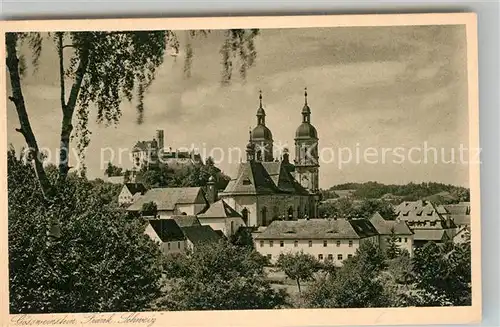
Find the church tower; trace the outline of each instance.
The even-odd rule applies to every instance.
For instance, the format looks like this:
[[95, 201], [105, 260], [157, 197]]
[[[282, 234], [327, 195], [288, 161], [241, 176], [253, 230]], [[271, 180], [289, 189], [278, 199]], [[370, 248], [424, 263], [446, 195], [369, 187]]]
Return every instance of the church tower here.
[[305, 102], [302, 111], [302, 124], [297, 128], [295, 138], [295, 178], [303, 187], [313, 193], [317, 192], [319, 189], [319, 166], [318, 143], [318, 137], [316, 129], [311, 123], [311, 111], [308, 105], [307, 94], [307, 89], [304, 90]]
[[266, 114], [263, 108], [262, 103], [262, 93], [260, 90], [259, 99], [259, 107], [257, 111], [257, 126], [253, 130], [251, 134], [251, 143], [253, 144], [255, 153], [255, 161], [266, 162], [273, 162], [273, 138], [270, 129], [266, 126], [265, 121]]

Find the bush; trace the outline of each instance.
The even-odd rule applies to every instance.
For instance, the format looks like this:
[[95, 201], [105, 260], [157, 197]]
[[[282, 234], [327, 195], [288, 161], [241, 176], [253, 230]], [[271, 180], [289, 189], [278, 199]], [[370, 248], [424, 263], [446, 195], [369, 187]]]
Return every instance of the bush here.
[[[103, 199], [94, 185], [86, 180], [73, 175], [68, 177], [66, 181], [57, 185], [55, 203], [47, 207], [39, 189], [33, 169], [17, 158], [13, 152], [8, 153], [9, 265], [10, 313], [90, 312], [123, 311], [140, 311], [149, 309], [151, 301], [157, 297], [160, 291], [161, 265], [161, 255], [157, 246], [144, 234], [143, 224], [129, 221], [110, 203]], [[61, 237], [49, 246], [46, 235], [48, 222], [54, 216], [60, 221]]]

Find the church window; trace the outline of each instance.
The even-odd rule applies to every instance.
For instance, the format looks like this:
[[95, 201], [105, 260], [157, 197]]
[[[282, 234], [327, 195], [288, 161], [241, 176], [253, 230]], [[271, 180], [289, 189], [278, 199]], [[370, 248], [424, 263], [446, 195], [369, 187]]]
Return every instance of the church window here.
[[267, 209], [268, 208], [264, 207], [261, 212], [262, 214], [262, 222], [265, 227], [267, 224]]
[[231, 221], [230, 224], [230, 232], [232, 236], [234, 233], [234, 221]]
[[288, 212], [288, 219], [292, 219], [293, 217], [293, 207], [289, 207]]
[[244, 208], [241, 212], [242, 217], [246, 225], [248, 225], [248, 218], [249, 212], [247, 208]]

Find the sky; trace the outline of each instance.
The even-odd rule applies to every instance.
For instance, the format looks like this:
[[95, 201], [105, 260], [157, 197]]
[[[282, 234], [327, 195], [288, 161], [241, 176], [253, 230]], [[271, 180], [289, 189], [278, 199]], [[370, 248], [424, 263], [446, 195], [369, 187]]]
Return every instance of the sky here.
[[[374, 181], [397, 184], [431, 181], [468, 186], [468, 164], [460, 161], [459, 147], [468, 147], [468, 127], [466, 45], [465, 27], [461, 26], [396, 26], [392, 27], [355, 27], [284, 29], [261, 30], [255, 41], [257, 58], [244, 81], [237, 74], [229, 86], [220, 86], [222, 31], [215, 31], [206, 38], [193, 40], [194, 55], [191, 78], [186, 78], [183, 73], [183, 51], [176, 57], [167, 55], [145, 97], [144, 124], [137, 125], [135, 103], [122, 102], [123, 116], [117, 125], [107, 127], [97, 124], [94, 117], [89, 126], [92, 134], [85, 161], [89, 177], [103, 177], [102, 165], [111, 159], [109, 152], [101, 155], [104, 148], [131, 149], [138, 140], [152, 140], [157, 129], [164, 129], [166, 147], [197, 147], [204, 156], [212, 154], [223, 171], [234, 178], [240, 158], [228, 158], [228, 148], [245, 148], [248, 141], [248, 130], [256, 125], [259, 90], [262, 90], [267, 125], [272, 131], [275, 144], [290, 148], [293, 159], [295, 131], [302, 121], [301, 112], [304, 102], [304, 87], [308, 89], [308, 103], [312, 111], [311, 122], [318, 130], [320, 155], [320, 188], [326, 188], [339, 183]], [[59, 142], [61, 114], [59, 98], [58, 62], [53, 44], [48, 39], [44, 44], [38, 71], [30, 70], [23, 81], [23, 90], [32, 125], [40, 147], [56, 152]], [[22, 136], [14, 130], [19, 124], [14, 106], [9, 102], [7, 109], [8, 127], [8, 142], [18, 149], [25, 145]], [[126, 155], [122, 155], [121, 165], [129, 167], [130, 163]], [[424, 157], [425, 144], [438, 152], [429, 151]], [[220, 156], [220, 150], [213, 152], [214, 148], [224, 149], [225, 157]], [[397, 147], [404, 158], [393, 154]], [[112, 162], [120, 165], [117, 153]], [[366, 150], [373, 154], [368, 158], [363, 156]], [[29, 58], [30, 53], [22, 48], [23, 54]], [[449, 162], [454, 152], [454, 162]], [[350, 152], [353, 159], [348, 162]]]

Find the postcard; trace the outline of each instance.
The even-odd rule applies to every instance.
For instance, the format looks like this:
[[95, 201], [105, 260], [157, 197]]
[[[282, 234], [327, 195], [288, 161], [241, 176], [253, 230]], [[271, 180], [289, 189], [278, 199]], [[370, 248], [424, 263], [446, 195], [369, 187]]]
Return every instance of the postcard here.
[[477, 25], [474, 13], [353, 15], [18, 21], [2, 22], [2, 93], [1, 190], [3, 261], [2, 324], [12, 326], [307, 326], [472, 323], [481, 321], [481, 280]]

